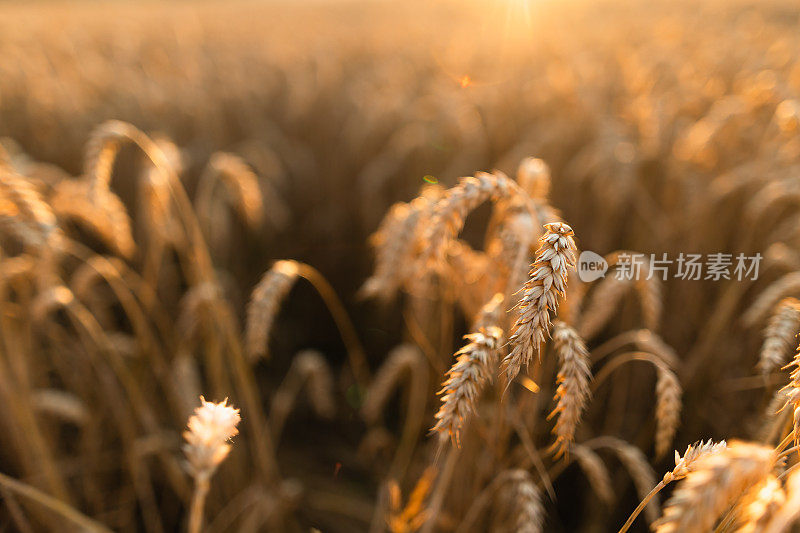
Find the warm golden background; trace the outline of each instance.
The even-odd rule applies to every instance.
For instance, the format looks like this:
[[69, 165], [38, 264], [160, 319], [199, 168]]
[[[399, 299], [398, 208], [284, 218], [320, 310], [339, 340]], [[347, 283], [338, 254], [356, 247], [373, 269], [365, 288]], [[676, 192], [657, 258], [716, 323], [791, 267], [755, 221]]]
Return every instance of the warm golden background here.
[[[645, 492], [673, 465], [671, 454], [657, 454], [653, 434], [680, 411], [680, 424], [668, 447], [680, 450], [700, 439], [745, 439], [776, 444], [793, 408], [775, 422], [766, 405], [784, 384], [800, 321], [795, 300], [785, 300], [767, 335], [776, 364], [757, 370], [767, 320], [783, 297], [800, 296], [800, 181], [800, 8], [795, 2], [571, 1], [526, 0], [446, 1], [86, 2], [0, 3], [0, 338], [0, 471], [26, 485], [3, 479], [0, 519], [6, 530], [75, 530], [63, 517], [77, 511], [115, 530], [160, 532], [184, 529], [193, 483], [182, 467], [181, 434], [200, 394], [241, 407], [240, 433], [213, 480], [204, 515], [208, 531], [362, 531], [530, 530], [503, 492], [507, 469], [519, 469], [542, 496], [544, 531], [617, 531]], [[637, 349], [659, 359], [681, 381], [683, 409], [665, 401], [652, 364], [623, 364], [596, 388], [575, 437], [577, 452], [558, 459], [550, 452], [556, 361], [550, 346], [534, 372], [539, 394], [514, 384], [504, 398], [502, 379], [488, 387], [464, 432], [459, 455], [427, 433], [441, 402], [435, 394], [488, 292], [486, 279], [502, 275], [502, 261], [492, 251], [487, 222], [502, 220], [502, 209], [477, 208], [446, 258], [452, 269], [422, 292], [406, 278], [397, 297], [385, 303], [357, 295], [372, 271], [375, 257], [368, 239], [394, 202], [410, 202], [429, 181], [452, 187], [459, 177], [497, 168], [512, 177], [528, 155], [543, 159], [551, 171], [549, 202], [574, 229], [579, 249], [605, 254], [624, 249], [649, 253], [762, 253], [759, 280], [579, 285], [564, 317], [585, 337], [596, 376], [613, 357]], [[297, 283], [261, 297], [274, 299], [267, 357], [248, 357], [245, 329], [247, 302], [260, 277], [280, 258], [302, 262]], [[98, 208], [90, 182], [107, 171], [115, 198]], [[127, 140], [127, 134], [158, 151], [156, 166]], [[180, 179], [188, 199], [163, 184], [165, 167]], [[532, 262], [535, 242], [523, 251]], [[646, 531], [644, 516], [633, 527]]]

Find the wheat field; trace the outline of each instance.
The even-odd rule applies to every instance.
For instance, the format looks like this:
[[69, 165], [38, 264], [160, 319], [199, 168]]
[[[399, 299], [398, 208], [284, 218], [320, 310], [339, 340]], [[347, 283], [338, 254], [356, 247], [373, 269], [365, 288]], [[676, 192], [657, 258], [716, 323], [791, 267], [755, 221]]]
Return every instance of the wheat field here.
[[0, 527], [1, 531], [298, 532], [784, 532], [800, 525], [800, 222], [800, 7], [795, 1], [449, 0], [233, 0], [229, 2], [80, 2], [0, 2]]

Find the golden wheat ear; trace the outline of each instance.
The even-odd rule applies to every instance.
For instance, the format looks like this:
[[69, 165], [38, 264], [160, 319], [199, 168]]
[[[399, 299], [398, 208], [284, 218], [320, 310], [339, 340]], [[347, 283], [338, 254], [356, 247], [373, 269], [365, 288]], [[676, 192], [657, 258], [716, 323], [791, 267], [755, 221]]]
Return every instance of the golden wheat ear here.
[[474, 411], [479, 394], [487, 382], [491, 380], [497, 365], [498, 354], [501, 346], [502, 332], [499, 328], [490, 326], [477, 332], [464, 336], [470, 342], [456, 353], [457, 360], [447, 372], [447, 377], [440, 391], [442, 404], [435, 416], [437, 421], [430, 432], [448, 436], [456, 447], [460, 447], [460, 431]]
[[800, 300], [791, 297], [781, 300], [775, 309], [764, 332], [764, 339], [759, 356], [759, 361], [757, 367], [760, 373], [765, 376], [784, 366], [795, 345], [795, 340], [800, 328]]
[[273, 325], [281, 304], [299, 277], [299, 270], [296, 262], [289, 260], [276, 261], [270, 270], [266, 272], [253, 291], [247, 310], [247, 316], [245, 336], [245, 345], [250, 359], [255, 360], [266, 355], [268, 342]]
[[186, 442], [183, 448], [187, 461], [187, 469], [195, 481], [195, 489], [189, 513], [188, 533], [199, 533], [202, 529], [204, 504], [210, 487], [210, 480], [216, 470], [228, 455], [231, 449], [230, 439], [239, 433], [237, 427], [241, 419], [239, 410], [227, 405], [227, 399], [218, 403], [208, 402], [201, 396], [201, 405], [189, 419], [187, 429], [183, 435]]
[[515, 531], [529, 533], [541, 533], [545, 515], [544, 507], [542, 503], [541, 492], [530, 473], [526, 470], [518, 469], [510, 472], [507, 480], [501, 489], [498, 495], [500, 502], [504, 502], [511, 507], [506, 518], [507, 524]]
[[591, 379], [590, 361], [588, 351], [583, 341], [574, 329], [563, 322], [555, 321], [553, 328], [552, 338], [555, 350], [561, 365], [557, 377], [557, 388], [555, 396], [557, 404], [547, 419], [558, 418], [552, 431], [556, 437], [556, 441], [553, 446], [557, 457], [567, 453], [570, 445], [574, 440], [575, 431], [581, 419], [582, 414], [591, 395], [589, 383]]
[[523, 293], [517, 306], [519, 310], [518, 317], [512, 328], [509, 338], [510, 352], [503, 360], [503, 366], [508, 384], [515, 379], [522, 367], [527, 367], [534, 355], [539, 353], [540, 347], [548, 335], [551, 327], [551, 315], [557, 312], [559, 297], [564, 297], [569, 269], [574, 267], [576, 246], [571, 227], [561, 222], [545, 225], [546, 232], [540, 239], [541, 245], [536, 254], [536, 259], [531, 268], [528, 280], [523, 287]]
[[735, 441], [728, 446], [714, 453], [706, 453], [696, 459], [691, 469], [666, 504], [663, 515], [655, 525], [655, 530], [659, 533], [699, 533], [711, 530], [724, 511], [737, 502], [744, 493], [767, 478], [776, 465], [777, 455], [772, 448], [755, 444]]
[[716, 443], [710, 440], [705, 443], [701, 441], [689, 446], [682, 457], [679, 452], [675, 451], [675, 467], [664, 475], [661, 481], [657, 484], [647, 493], [619, 531], [619, 533], [625, 533], [631, 526], [639, 515], [666, 485], [673, 481], [685, 478], [694, 468], [698, 459], [706, 455], [715, 453], [726, 448], [728, 444], [724, 440]]

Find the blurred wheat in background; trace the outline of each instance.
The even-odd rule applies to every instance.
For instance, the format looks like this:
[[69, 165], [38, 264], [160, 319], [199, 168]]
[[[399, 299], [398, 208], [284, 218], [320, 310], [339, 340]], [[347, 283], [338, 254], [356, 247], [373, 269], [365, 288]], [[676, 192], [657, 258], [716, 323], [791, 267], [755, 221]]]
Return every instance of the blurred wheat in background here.
[[[682, 2], [503, 0], [446, 1], [338, 0], [209, 3], [99, 2], [0, 3], [0, 524], [4, 531], [313, 531], [332, 532], [609, 531], [791, 531], [800, 516], [800, 355], [795, 355], [800, 329], [800, 6], [787, 0]], [[762, 258], [753, 275], [674, 275], [698, 256]], [[576, 272], [576, 259], [587, 250], [609, 270], [591, 281]], [[624, 276], [636, 254], [645, 257], [639, 277]]]

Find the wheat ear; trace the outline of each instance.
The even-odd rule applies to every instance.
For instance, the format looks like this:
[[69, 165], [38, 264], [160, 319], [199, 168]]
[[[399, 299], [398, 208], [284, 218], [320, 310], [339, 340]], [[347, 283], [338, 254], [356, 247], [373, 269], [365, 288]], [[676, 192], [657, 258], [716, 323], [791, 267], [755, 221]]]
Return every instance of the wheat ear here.
[[219, 179], [225, 186], [233, 202], [241, 217], [251, 229], [257, 229], [261, 224], [265, 215], [265, 208], [257, 176], [248, 164], [239, 155], [223, 152], [216, 152], [210, 158], [208, 164], [210, 175]]
[[725, 440], [715, 443], [710, 440], [705, 443], [701, 441], [689, 446], [682, 457], [676, 450], [675, 453], [675, 467], [664, 475], [663, 479], [645, 496], [618, 533], [625, 533], [633, 523], [636, 518], [641, 512], [658, 493], [662, 489], [668, 484], [673, 481], [683, 479], [693, 470], [696, 463], [699, 458], [709, 454], [715, 453], [726, 448], [727, 444]]
[[291, 260], [276, 261], [271, 270], [266, 273], [253, 291], [248, 309], [245, 336], [247, 350], [251, 358], [255, 359], [266, 352], [270, 332], [281, 302], [289, 291], [299, 276], [311, 284], [325, 304], [335, 323], [347, 350], [351, 369], [359, 386], [365, 387], [369, 378], [369, 368], [364, 350], [353, 324], [344, 306], [333, 288], [321, 273], [309, 265]]
[[767, 523], [759, 530], [763, 533], [782, 533], [790, 530], [791, 525], [797, 521], [800, 516], [800, 471], [795, 470], [787, 476], [784, 485], [784, 493], [785, 497], [778, 509], [773, 511]]
[[57, 219], [51, 208], [31, 182], [8, 168], [0, 167], [0, 230], [6, 228], [24, 243], [36, 247], [41, 247], [48, 244], [55, 244], [52, 239], [60, 236], [61, 232], [57, 224]]
[[439, 392], [442, 397], [442, 404], [435, 416], [437, 421], [431, 431], [438, 432], [443, 436], [448, 435], [455, 446], [460, 447], [460, 432], [463, 425], [474, 411], [476, 399], [484, 385], [491, 380], [498, 357], [498, 353], [501, 342], [502, 330], [496, 327], [489, 327], [465, 336], [470, 342], [456, 353], [457, 360], [447, 372], [447, 378]]
[[710, 531], [721, 514], [739, 499], [743, 492], [764, 480], [770, 474], [776, 463], [776, 454], [772, 448], [744, 442], [732, 442], [728, 447], [712, 454], [706, 454], [700, 457], [694, 462], [693, 467], [668, 501], [663, 514], [655, 526], [658, 533], [697, 533]]
[[676, 375], [660, 357], [647, 352], [628, 352], [616, 356], [598, 371], [592, 384], [592, 390], [596, 390], [616, 369], [625, 364], [635, 361], [641, 361], [646, 362], [654, 366], [657, 372], [656, 395], [656, 443], [657, 453], [663, 454], [665, 449], [669, 447], [680, 421], [682, 387]]
[[201, 405], [189, 419], [188, 428], [184, 433], [186, 443], [183, 448], [186, 456], [189, 471], [195, 481], [195, 489], [190, 509], [188, 529], [189, 533], [199, 533], [202, 528], [204, 503], [210, 486], [210, 479], [219, 465], [229, 454], [231, 447], [228, 441], [238, 433], [237, 426], [240, 421], [239, 410], [227, 405], [227, 400], [217, 403], [208, 402], [201, 396]]
[[795, 339], [800, 327], [800, 300], [790, 297], [782, 300], [776, 308], [765, 330], [764, 339], [759, 358], [758, 369], [764, 376], [784, 365], [787, 357], [795, 345]]
[[413, 256], [418, 252], [416, 236], [427, 222], [431, 215], [434, 206], [443, 193], [441, 187], [424, 187], [419, 196], [409, 203], [398, 203], [391, 208], [375, 233], [370, 237], [370, 241], [375, 250], [376, 258], [374, 272], [361, 288], [358, 294], [367, 298], [378, 298], [385, 301], [390, 300], [399, 288], [408, 280], [412, 273]]
[[267, 344], [274, 321], [283, 300], [291, 289], [299, 275], [297, 263], [290, 260], [280, 260], [275, 263], [269, 271], [265, 273], [253, 291], [247, 310], [247, 316], [245, 336], [245, 344], [251, 360], [264, 356], [267, 352]]
[[790, 375], [790, 382], [781, 390], [784, 392], [786, 400], [784, 408], [791, 407], [793, 414], [793, 428], [792, 437], [795, 443], [800, 442], [800, 350], [795, 355], [792, 361], [786, 368], [792, 368]]
[[773, 475], [769, 475], [758, 485], [752, 488], [743, 498], [743, 504], [738, 519], [741, 524], [736, 529], [737, 533], [759, 533], [764, 531], [767, 524], [780, 510], [786, 502], [786, 494], [779, 479]]
[[88, 181], [81, 180], [63, 180], [57, 184], [51, 202], [53, 209], [58, 216], [65, 219], [73, 219], [83, 224], [97, 234], [107, 246], [126, 258], [130, 258], [136, 249], [131, 227], [131, 221], [126, 209], [120, 198], [108, 189], [93, 189]]
[[574, 266], [576, 247], [572, 229], [564, 223], [545, 224], [546, 233], [540, 238], [541, 245], [536, 254], [536, 259], [531, 268], [528, 280], [523, 287], [523, 294], [518, 304], [519, 312], [518, 318], [512, 328], [509, 343], [512, 347], [511, 352], [502, 360], [508, 384], [518, 375], [521, 368], [528, 365], [535, 353], [539, 354], [540, 345], [549, 333], [551, 325], [551, 312], [555, 314], [558, 306], [558, 298], [563, 296], [566, 288], [568, 269]]
[[657, 424], [655, 436], [656, 457], [661, 457], [671, 449], [672, 442], [680, 422], [680, 416], [682, 408], [682, 387], [675, 373], [665, 364], [659, 364], [657, 368], [656, 399], [656, 418]]
[[515, 192], [515, 183], [499, 172], [490, 173], [480, 172], [473, 177], [461, 178], [459, 184], [448, 190], [442, 199], [438, 201], [434, 208], [430, 223], [421, 234], [421, 246], [424, 251], [421, 257], [421, 267], [437, 267], [444, 264], [444, 255], [447, 249], [448, 241], [456, 237], [463, 227], [467, 215], [486, 200], [504, 198]]
[[540, 491], [529, 472], [521, 469], [510, 471], [507, 483], [501, 492], [500, 496], [503, 500], [512, 504], [516, 515], [512, 518], [513, 530], [519, 533], [541, 533], [544, 519], [544, 508], [542, 504]]
[[556, 441], [553, 446], [556, 451], [556, 458], [568, 452], [570, 444], [574, 439], [575, 430], [580, 421], [584, 409], [591, 394], [589, 384], [591, 378], [590, 361], [586, 345], [574, 329], [562, 321], [555, 321], [553, 328], [553, 343], [561, 365], [557, 378], [558, 385], [555, 396], [557, 404], [547, 419], [558, 417], [552, 432], [556, 437]]
[[551, 181], [551, 174], [548, 165], [541, 159], [533, 157], [527, 157], [521, 161], [518, 167], [516, 178], [519, 184], [532, 198], [537, 199], [546, 200], [549, 196]]

